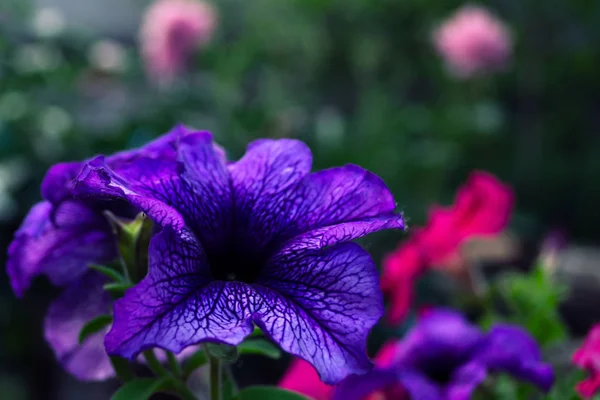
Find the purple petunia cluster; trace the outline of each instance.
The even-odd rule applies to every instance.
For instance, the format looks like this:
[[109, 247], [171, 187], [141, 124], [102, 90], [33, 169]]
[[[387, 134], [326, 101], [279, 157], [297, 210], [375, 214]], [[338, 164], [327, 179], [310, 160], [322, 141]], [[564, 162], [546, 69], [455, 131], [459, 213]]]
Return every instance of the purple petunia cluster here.
[[[10, 247], [8, 269], [14, 291], [22, 296], [35, 276], [46, 275], [54, 284], [66, 288], [49, 309], [46, 319], [46, 337], [65, 368], [81, 379], [103, 379], [113, 374], [107, 354], [134, 360], [143, 350], [157, 347], [177, 353], [202, 341], [239, 345], [257, 326], [282, 349], [311, 363], [325, 383], [336, 383], [351, 374], [363, 374], [372, 368], [365, 349], [367, 334], [384, 312], [376, 267], [368, 253], [352, 240], [382, 229], [404, 229], [403, 217], [395, 212], [396, 202], [381, 178], [353, 164], [311, 173], [311, 152], [303, 142], [289, 139], [253, 141], [239, 161], [229, 161], [208, 132], [195, 132], [180, 126], [140, 149], [52, 167], [44, 180], [41, 191], [45, 200], [31, 210]], [[143, 211], [154, 223], [154, 233], [148, 249], [148, 274], [115, 302], [101, 289], [105, 278], [88, 268], [89, 264], [109, 262], [119, 256], [113, 232], [103, 213], [107, 210], [122, 218], [131, 218]], [[79, 331], [87, 321], [113, 309], [113, 326], [88, 337], [81, 345], [78, 341]]]

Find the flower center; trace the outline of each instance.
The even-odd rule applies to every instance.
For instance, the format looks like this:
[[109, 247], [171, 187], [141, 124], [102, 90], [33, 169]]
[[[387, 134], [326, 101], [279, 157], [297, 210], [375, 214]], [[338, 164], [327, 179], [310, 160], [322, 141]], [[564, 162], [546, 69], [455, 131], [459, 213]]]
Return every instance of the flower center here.
[[255, 281], [265, 263], [265, 256], [259, 252], [245, 249], [241, 249], [236, 246], [232, 246], [224, 250], [208, 254], [208, 259], [212, 275], [215, 280], [228, 281], [238, 281], [247, 283], [251, 283]]
[[431, 363], [424, 368], [424, 371], [427, 377], [428, 377], [433, 381], [441, 385], [445, 385], [451, 381], [453, 372], [460, 366], [460, 363], [457, 363], [456, 360], [451, 361], [449, 360], [439, 362]]

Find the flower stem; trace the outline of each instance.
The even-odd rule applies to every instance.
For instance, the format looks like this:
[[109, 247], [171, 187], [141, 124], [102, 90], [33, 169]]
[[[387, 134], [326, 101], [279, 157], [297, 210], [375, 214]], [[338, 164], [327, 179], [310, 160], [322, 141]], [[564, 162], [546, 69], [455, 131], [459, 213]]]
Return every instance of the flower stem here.
[[115, 372], [121, 381], [126, 382], [130, 381], [136, 378], [135, 372], [132, 369], [130, 364], [126, 359], [118, 357], [110, 357], [111, 363]]
[[[155, 351], [151, 349], [143, 352], [145, 358], [150, 369], [158, 376], [167, 377], [172, 386], [174, 392], [184, 400], [197, 400], [196, 396], [190, 390], [181, 380], [170, 371], [163, 366], [156, 356]], [[174, 362], [177, 366], [177, 370], [181, 370], [174, 355], [170, 352], [167, 352], [170, 363]]]
[[171, 375], [169, 371], [163, 366], [156, 356], [155, 351], [151, 349], [143, 352], [145, 358], [150, 369], [158, 376], [167, 376]]
[[210, 400], [221, 400], [221, 359], [214, 357], [209, 354], [210, 378]]
[[166, 351], [169, 363], [170, 368], [172, 372], [176, 377], [180, 378], [182, 375], [182, 370], [180, 365], [174, 354], [170, 351]]

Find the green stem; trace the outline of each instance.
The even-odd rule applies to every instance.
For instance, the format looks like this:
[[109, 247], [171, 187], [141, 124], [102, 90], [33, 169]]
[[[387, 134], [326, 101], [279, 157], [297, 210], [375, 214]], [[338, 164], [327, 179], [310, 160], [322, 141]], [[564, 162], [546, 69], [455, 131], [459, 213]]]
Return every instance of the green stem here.
[[171, 382], [173, 386], [174, 392], [176, 394], [184, 400], [197, 400], [197, 397], [190, 390], [183, 382], [175, 378], [172, 378]]
[[214, 357], [209, 354], [210, 376], [210, 400], [221, 400], [221, 362], [219, 358]]
[[116, 374], [122, 382], [126, 382], [130, 381], [136, 378], [135, 373], [131, 367], [130, 363], [126, 359], [119, 357], [114, 356], [110, 358], [111, 363]]
[[150, 369], [158, 376], [171, 376], [170, 372], [166, 369], [158, 359], [155, 355], [154, 350], [150, 349], [143, 352], [145, 358]]
[[178, 378], [182, 376], [182, 370], [180, 365], [174, 354], [170, 351], [166, 351], [170, 368], [173, 374]]
[[[190, 390], [182, 381], [162, 365], [156, 356], [155, 351], [151, 349], [143, 352], [145, 358], [150, 369], [158, 376], [169, 378], [171, 384], [174, 392], [184, 400], [197, 400], [196, 396]], [[177, 363], [177, 361], [171, 352], [167, 352], [172, 356], [175, 363]], [[171, 358], [169, 356], [169, 362], [171, 362]], [[179, 368], [178, 363], [176, 368]]]

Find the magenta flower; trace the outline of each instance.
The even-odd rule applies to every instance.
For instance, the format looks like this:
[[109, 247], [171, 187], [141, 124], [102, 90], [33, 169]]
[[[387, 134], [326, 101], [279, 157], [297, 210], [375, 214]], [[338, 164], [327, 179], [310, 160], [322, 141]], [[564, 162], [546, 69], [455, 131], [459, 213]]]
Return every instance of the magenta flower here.
[[576, 389], [579, 394], [585, 398], [590, 398], [596, 394], [600, 388], [600, 324], [596, 324], [588, 333], [582, 346], [573, 354], [572, 359], [573, 364], [589, 373], [589, 377], [583, 381], [577, 384]]
[[[107, 209], [122, 217], [135, 217], [135, 210], [124, 202], [104, 202], [91, 199], [83, 200], [74, 199], [72, 193], [73, 181], [83, 166], [82, 161], [56, 164], [48, 172], [42, 183], [42, 194], [45, 200], [35, 205], [23, 222], [8, 250], [7, 270], [12, 288], [17, 296], [22, 297], [36, 276], [45, 275], [54, 284], [66, 289], [51, 305], [45, 319], [45, 335], [57, 358], [69, 373], [83, 380], [103, 380], [114, 374], [103, 345], [104, 331], [91, 336], [80, 346], [78, 339], [79, 333], [86, 322], [100, 315], [110, 313], [112, 300], [102, 289], [105, 278], [89, 269], [89, 264], [110, 262], [117, 257], [117, 248], [112, 230], [102, 211]], [[121, 166], [135, 164], [135, 160], [142, 154], [147, 157], [166, 158], [174, 155], [170, 142], [182, 132], [178, 129], [141, 149], [116, 154], [106, 159], [110, 165], [123, 173], [127, 173]]]
[[449, 207], [433, 206], [429, 213], [429, 218], [425, 226], [414, 228], [410, 238], [384, 259], [381, 283], [383, 291], [391, 297], [391, 305], [388, 315], [388, 322], [395, 324], [400, 323], [410, 309], [414, 282], [430, 268], [444, 269], [453, 265], [464, 265], [459, 249], [467, 240], [477, 237], [496, 235], [506, 227], [511, 216], [514, 203], [514, 195], [511, 189], [494, 176], [484, 171], [473, 171], [464, 185], [459, 188], [453, 205]]
[[[395, 354], [389, 364], [385, 364], [362, 376], [351, 376], [341, 383], [335, 392], [334, 399], [345, 400], [361, 400], [373, 392], [394, 393], [394, 388], [403, 388], [412, 400], [468, 400], [479, 384], [483, 382], [489, 372], [504, 372], [512, 375], [518, 379], [528, 381], [545, 391], [549, 390], [554, 380], [554, 375], [550, 366], [542, 362], [539, 347], [527, 332], [520, 327], [500, 324], [493, 327], [489, 332], [485, 333], [467, 321], [458, 312], [437, 309], [426, 313], [401, 342], [397, 343]], [[396, 400], [391, 396], [383, 396], [387, 400]]]
[[197, 46], [204, 44], [210, 40], [216, 25], [217, 18], [214, 8], [209, 4], [199, 0], [157, 0], [146, 10], [140, 30], [140, 36], [141, 50], [147, 71], [150, 77], [160, 83], [167, 82], [171, 80], [185, 69], [189, 57]]
[[451, 73], [461, 78], [466, 78], [476, 75], [501, 70], [507, 65], [511, 54], [511, 40], [509, 31], [504, 24], [493, 16], [489, 11], [482, 7], [469, 5], [462, 8], [435, 30], [433, 37], [435, 46], [444, 59]]
[[285, 351], [310, 361], [324, 382], [335, 383], [352, 373], [361, 374], [372, 368], [364, 347], [368, 332], [383, 314], [383, 305], [376, 268], [368, 253], [352, 240], [378, 230], [404, 227], [402, 216], [394, 213], [396, 204], [392, 195], [380, 178], [362, 168], [352, 165], [310, 173], [312, 158], [310, 150], [304, 143], [294, 140], [258, 140], [250, 144], [245, 155], [237, 162], [229, 162], [215, 149], [209, 132], [197, 132], [180, 138], [176, 145], [177, 160], [137, 159], [124, 174], [99, 157], [89, 162], [77, 179], [76, 191], [79, 195], [126, 200], [154, 220], [163, 229], [151, 241], [149, 252], [150, 265], [147, 277], [114, 303], [114, 324], [105, 341], [107, 353], [132, 359], [143, 350], [157, 346], [177, 353], [188, 346], [207, 341], [237, 345], [258, 326]]

